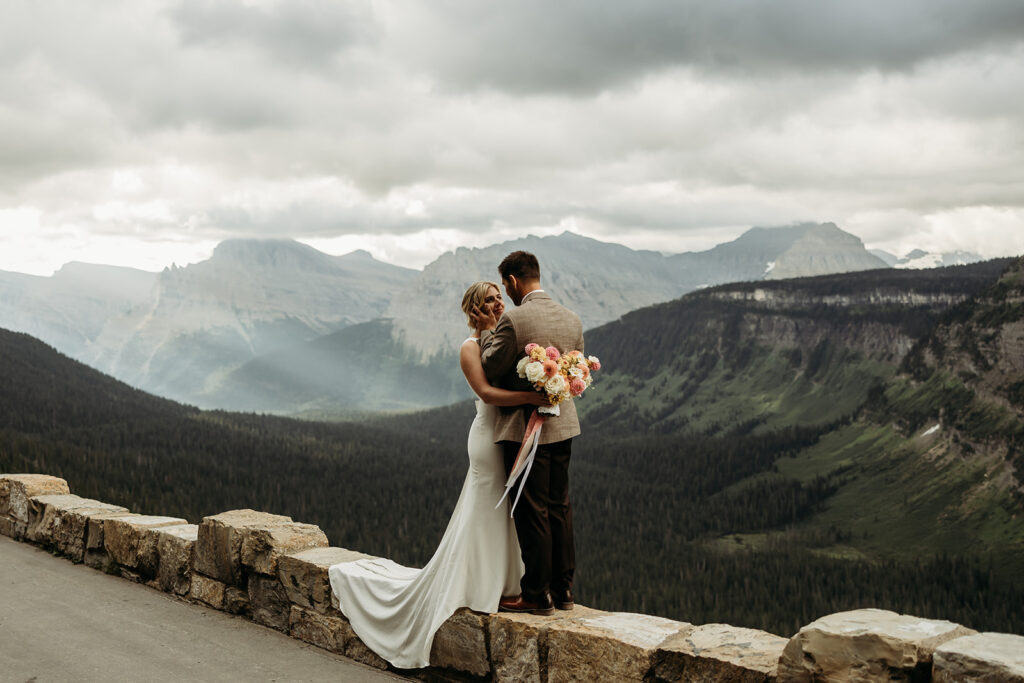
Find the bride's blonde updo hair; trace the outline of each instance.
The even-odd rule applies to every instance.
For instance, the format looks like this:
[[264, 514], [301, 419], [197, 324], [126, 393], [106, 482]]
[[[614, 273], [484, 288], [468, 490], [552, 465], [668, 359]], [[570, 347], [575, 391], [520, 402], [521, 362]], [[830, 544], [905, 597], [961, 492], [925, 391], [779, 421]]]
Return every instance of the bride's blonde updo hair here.
[[467, 324], [471, 329], [475, 329], [470, 314], [474, 306], [482, 308], [485, 299], [490, 288], [493, 287], [500, 292], [501, 291], [496, 283], [485, 281], [478, 281], [469, 286], [464, 295], [462, 302], [462, 309], [467, 317]]

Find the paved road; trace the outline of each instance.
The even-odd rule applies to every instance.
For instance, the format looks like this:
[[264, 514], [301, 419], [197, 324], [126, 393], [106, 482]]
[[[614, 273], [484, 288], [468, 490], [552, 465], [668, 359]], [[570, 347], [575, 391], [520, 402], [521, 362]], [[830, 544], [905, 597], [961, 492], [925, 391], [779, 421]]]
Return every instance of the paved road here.
[[0, 535], [0, 682], [41, 683], [72, 681], [129, 681], [133, 682], [194, 681], [316, 681], [391, 682], [407, 680], [387, 672], [381, 672], [308, 645], [238, 617], [180, 601], [164, 593], [53, 556], [33, 546]]

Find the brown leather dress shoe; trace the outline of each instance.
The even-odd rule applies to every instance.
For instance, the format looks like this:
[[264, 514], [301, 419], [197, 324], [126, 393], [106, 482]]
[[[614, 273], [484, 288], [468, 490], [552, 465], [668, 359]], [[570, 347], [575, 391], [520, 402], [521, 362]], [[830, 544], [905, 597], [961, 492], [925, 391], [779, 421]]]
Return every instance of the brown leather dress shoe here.
[[517, 596], [513, 598], [507, 598], [503, 597], [499, 602], [499, 612], [526, 613], [530, 613], [535, 615], [548, 616], [554, 613], [554, 607], [550, 596], [545, 595], [543, 599], [539, 601], [529, 601], [524, 599], [523, 596]]
[[554, 606], [560, 610], [572, 610], [574, 607], [574, 599], [571, 589], [565, 589], [563, 590], [553, 590], [552, 594]]

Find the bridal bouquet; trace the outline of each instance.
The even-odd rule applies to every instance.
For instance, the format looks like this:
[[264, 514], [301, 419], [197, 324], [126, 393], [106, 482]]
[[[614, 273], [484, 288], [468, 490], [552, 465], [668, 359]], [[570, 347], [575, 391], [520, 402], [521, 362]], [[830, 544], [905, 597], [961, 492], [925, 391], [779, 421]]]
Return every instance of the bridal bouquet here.
[[601, 365], [599, 359], [594, 356], [586, 357], [578, 350], [572, 350], [562, 355], [553, 345], [546, 348], [531, 342], [525, 346], [526, 356], [520, 360], [517, 366], [518, 375], [533, 384], [534, 388], [545, 393], [551, 405], [539, 408], [541, 414], [556, 415], [560, 413], [558, 406], [561, 402], [581, 395], [592, 383], [592, 372], [600, 369]]
[[550, 405], [537, 408], [528, 421], [523, 439], [505, 485], [505, 490], [496, 507], [500, 506], [518, 481], [523, 480], [510, 509], [510, 516], [514, 511], [533, 463], [540, 440], [541, 432], [546, 416], [556, 416], [560, 414], [559, 404], [582, 394], [592, 384], [592, 372], [601, 369], [601, 363], [596, 356], [584, 357], [581, 351], [575, 350], [562, 354], [553, 345], [545, 348], [535, 343], [525, 345], [525, 357], [520, 360], [517, 366], [518, 377], [526, 379], [538, 390], [545, 393]]

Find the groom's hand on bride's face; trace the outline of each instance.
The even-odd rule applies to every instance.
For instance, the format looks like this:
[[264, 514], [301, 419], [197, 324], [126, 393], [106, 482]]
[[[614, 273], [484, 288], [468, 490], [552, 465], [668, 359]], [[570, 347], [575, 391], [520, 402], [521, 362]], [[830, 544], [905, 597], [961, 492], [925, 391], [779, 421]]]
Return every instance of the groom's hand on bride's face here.
[[492, 311], [486, 310], [481, 310], [478, 306], [474, 305], [471, 310], [470, 318], [477, 330], [486, 330], [495, 329], [497, 322], [497, 317]]

